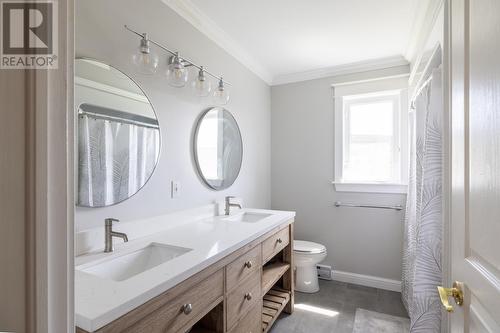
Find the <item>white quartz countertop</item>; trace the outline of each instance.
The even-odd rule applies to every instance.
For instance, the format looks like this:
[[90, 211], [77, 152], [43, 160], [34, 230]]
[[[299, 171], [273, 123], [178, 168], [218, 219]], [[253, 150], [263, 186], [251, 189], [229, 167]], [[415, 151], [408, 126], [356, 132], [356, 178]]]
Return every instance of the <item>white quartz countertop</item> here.
[[[253, 209], [243, 209], [237, 213], [248, 212], [271, 214], [257, 222], [249, 223], [227, 220], [228, 216], [220, 216], [184, 223], [146, 237], [140, 238], [116, 245], [113, 253], [94, 252], [76, 257], [75, 284], [75, 302], [76, 326], [90, 332], [97, 330], [176, 285], [276, 227], [290, 222], [296, 212]], [[134, 252], [147, 246], [152, 243], [157, 243], [193, 249], [173, 259], [123, 281], [115, 281], [84, 272], [79, 270], [99, 263]]]

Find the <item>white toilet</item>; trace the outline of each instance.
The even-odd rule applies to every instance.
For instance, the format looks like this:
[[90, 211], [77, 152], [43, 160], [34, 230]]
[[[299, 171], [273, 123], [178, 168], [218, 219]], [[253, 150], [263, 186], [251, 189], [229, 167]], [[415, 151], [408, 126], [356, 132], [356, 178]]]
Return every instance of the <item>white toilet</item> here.
[[294, 260], [296, 268], [295, 285], [295, 290], [300, 292], [309, 293], [314, 293], [319, 291], [317, 271], [316, 265], [325, 259], [327, 253], [326, 248], [324, 245], [312, 242], [299, 240], [294, 240]]

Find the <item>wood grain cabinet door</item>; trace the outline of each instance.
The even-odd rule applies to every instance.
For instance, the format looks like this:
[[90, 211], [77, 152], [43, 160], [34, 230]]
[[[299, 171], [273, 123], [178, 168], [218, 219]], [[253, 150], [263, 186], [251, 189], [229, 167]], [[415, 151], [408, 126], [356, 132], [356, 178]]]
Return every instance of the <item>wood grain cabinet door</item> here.
[[257, 302], [261, 302], [262, 299], [261, 294], [261, 285], [260, 270], [258, 270], [253, 273], [241, 284], [227, 295], [227, 326], [230, 330], [234, 324], [249, 311]]
[[235, 260], [226, 267], [226, 290], [229, 291], [231, 290], [247, 277], [256, 271], [259, 271], [261, 267], [261, 247], [262, 246], [258, 245], [246, 253]]
[[260, 300], [250, 311], [249, 313], [239, 320], [233, 329], [231, 329], [230, 333], [262, 333], [262, 303]]
[[135, 324], [125, 330], [125, 332], [134, 333], [152, 333], [181, 332], [186, 326], [193, 325], [198, 321], [221, 301], [223, 296], [223, 270], [220, 270], [215, 273], [198, 284], [192, 286], [184, 293], [172, 300], [164, 306], [158, 309], [140, 320]]
[[275, 255], [282, 250], [289, 244], [290, 240], [289, 231], [289, 227], [284, 229], [271, 236], [262, 243], [262, 247], [263, 259], [264, 263], [271, 259]]

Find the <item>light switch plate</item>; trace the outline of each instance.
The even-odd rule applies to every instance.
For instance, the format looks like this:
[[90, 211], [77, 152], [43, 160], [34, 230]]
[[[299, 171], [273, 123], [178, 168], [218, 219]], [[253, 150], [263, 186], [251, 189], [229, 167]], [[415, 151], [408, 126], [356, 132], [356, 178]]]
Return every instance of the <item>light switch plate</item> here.
[[180, 196], [180, 191], [181, 189], [180, 182], [176, 181], [172, 181], [171, 184], [171, 198], [176, 198]]

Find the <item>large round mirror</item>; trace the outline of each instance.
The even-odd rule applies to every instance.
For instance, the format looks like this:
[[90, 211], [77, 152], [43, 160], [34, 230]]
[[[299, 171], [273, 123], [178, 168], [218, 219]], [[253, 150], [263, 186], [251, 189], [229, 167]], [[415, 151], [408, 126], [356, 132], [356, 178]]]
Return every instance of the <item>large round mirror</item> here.
[[212, 108], [203, 113], [198, 121], [196, 128], [194, 142], [194, 152], [197, 168], [202, 179], [209, 187], [215, 190], [220, 190], [225, 189], [232, 185], [238, 176], [241, 167], [242, 161], [243, 148], [241, 134], [238, 125], [236, 121], [230, 112], [222, 108]]
[[85, 59], [76, 59], [75, 64], [75, 106], [78, 113], [78, 183], [77, 206], [102, 207], [116, 204], [136, 194], [147, 182], [153, 173], [159, 159], [161, 139], [159, 124], [153, 108], [148, 98], [137, 84], [125, 74], [109, 65], [95, 60]]

